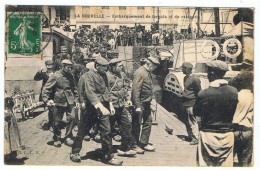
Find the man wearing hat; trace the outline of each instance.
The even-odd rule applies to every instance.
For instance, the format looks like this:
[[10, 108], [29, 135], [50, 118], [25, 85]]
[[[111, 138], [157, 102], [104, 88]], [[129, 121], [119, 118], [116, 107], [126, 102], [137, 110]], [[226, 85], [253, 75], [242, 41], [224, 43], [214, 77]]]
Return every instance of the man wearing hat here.
[[222, 61], [217, 60], [206, 63], [208, 67], [208, 78], [210, 83], [208, 88], [200, 91], [196, 100], [193, 110], [195, 115], [200, 117], [201, 119], [199, 135], [199, 140], [197, 154], [198, 162], [199, 166], [233, 166], [233, 157], [234, 139], [234, 135], [232, 127], [232, 122], [233, 118], [236, 108], [238, 100], [238, 94], [237, 89], [229, 85], [227, 81], [223, 78], [228, 68], [227, 64]]
[[[53, 113], [54, 118], [53, 133], [54, 147], [61, 147], [61, 143], [62, 141], [61, 136], [61, 132], [60, 125], [65, 112], [66, 113], [67, 121], [68, 122], [66, 127], [65, 142], [69, 147], [73, 144], [72, 135], [72, 129], [74, 128], [75, 114], [75, 107], [78, 107], [78, 96], [77, 89], [73, 75], [71, 73], [73, 65], [71, 61], [66, 59], [61, 61], [62, 68], [58, 71], [51, 75], [43, 88], [42, 95], [43, 102], [48, 106], [53, 108]], [[54, 93], [52, 98], [50, 98], [52, 93]]]
[[109, 70], [107, 73], [108, 83], [108, 87], [110, 95], [111, 103], [113, 105], [114, 111], [114, 115], [110, 117], [111, 122], [111, 126], [113, 126], [116, 121], [120, 128], [120, 135], [122, 136], [121, 149], [118, 150], [118, 155], [121, 156], [133, 156], [137, 153], [131, 149], [134, 144], [132, 140], [132, 126], [130, 120], [130, 114], [126, 108], [125, 109], [125, 104], [127, 101], [128, 94], [126, 88], [127, 90], [127, 83], [125, 80], [126, 77], [124, 75], [121, 68], [122, 64], [120, 60], [115, 58], [109, 61]]
[[76, 44], [75, 47], [75, 51], [72, 55], [72, 61], [76, 63], [77, 64], [83, 64], [83, 62], [84, 54], [82, 53], [78, 44]]
[[186, 121], [186, 127], [189, 139], [191, 141], [190, 143], [191, 145], [195, 145], [198, 144], [198, 124], [195, 117], [193, 113], [193, 106], [197, 97], [198, 94], [201, 89], [201, 83], [199, 77], [195, 76], [197, 75], [192, 74], [193, 65], [192, 64], [188, 62], [184, 62], [182, 65], [182, 70], [184, 75], [185, 73], [184, 82], [184, 89], [182, 97], [182, 102], [184, 111], [186, 115], [187, 120]]
[[[133, 134], [138, 146], [136, 146], [135, 150], [139, 152], [140, 151], [140, 147], [145, 150], [150, 151], [154, 151], [155, 149], [156, 148], [149, 144], [149, 139], [151, 131], [152, 124], [151, 105], [152, 100], [154, 100], [155, 101], [153, 93], [153, 86], [151, 72], [155, 70], [160, 63], [159, 62], [157, 58], [150, 56], [149, 58], [148, 56], [146, 63], [142, 66], [141, 66], [135, 71], [134, 75], [132, 88], [131, 97], [132, 102], [135, 107], [135, 113], [133, 113], [132, 128]], [[143, 118], [143, 123], [142, 130], [140, 130], [142, 121]]]
[[[45, 63], [46, 69], [42, 69], [37, 72], [34, 77], [35, 82], [36, 81], [41, 81], [42, 79], [42, 84], [41, 91], [39, 97], [39, 101], [42, 101], [42, 91], [44, 86], [49, 78], [50, 75], [54, 73], [53, 68], [53, 63], [55, 63], [51, 60], [47, 60]], [[53, 114], [51, 109], [49, 109], [48, 116], [48, 123], [47, 123], [44, 125], [43, 126], [47, 125], [48, 129], [51, 129], [52, 128], [53, 118]]]
[[71, 57], [68, 53], [68, 50], [66, 46], [61, 46], [61, 53], [58, 54], [54, 59], [54, 70], [57, 71], [62, 68], [62, 65], [61, 64], [62, 60], [67, 59], [71, 59]]
[[109, 92], [107, 86], [108, 82], [107, 81], [106, 73], [107, 69], [108, 61], [102, 57], [99, 57], [95, 62], [94, 68], [85, 73], [81, 76], [80, 81], [84, 81], [84, 87], [81, 87], [79, 94], [80, 103], [88, 110], [82, 113], [81, 115], [78, 133], [75, 139], [70, 156], [70, 159], [74, 162], [81, 162], [81, 158], [79, 154], [82, 147], [83, 138], [84, 138], [86, 134], [90, 129], [93, 124], [97, 122], [99, 125], [99, 129], [101, 137], [101, 141], [103, 154], [103, 158], [102, 159], [105, 163], [113, 165], [121, 165], [122, 161], [115, 159], [112, 152], [112, 144], [110, 122], [109, 118], [110, 114], [110, 110], [113, 111], [112, 105], [110, 103]]
[[[53, 68], [53, 64], [55, 63], [51, 60], [47, 60], [45, 63], [46, 69], [42, 69], [37, 72], [34, 77], [35, 82], [36, 81], [41, 81], [42, 79], [42, 83], [41, 92], [42, 92], [43, 87], [46, 83], [50, 75], [54, 73]], [[42, 101], [42, 96], [40, 92], [39, 102], [40, 101]]]

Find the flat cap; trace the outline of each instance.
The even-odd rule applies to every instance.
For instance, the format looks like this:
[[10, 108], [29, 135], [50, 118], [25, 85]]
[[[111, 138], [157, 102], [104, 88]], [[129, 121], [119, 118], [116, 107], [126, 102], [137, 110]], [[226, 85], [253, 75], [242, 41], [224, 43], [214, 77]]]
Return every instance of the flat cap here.
[[73, 63], [69, 60], [67, 59], [63, 59], [65, 60], [62, 60], [61, 64], [73, 65]]
[[147, 58], [147, 59], [156, 65], [160, 65], [160, 63], [158, 59], [154, 57], [151, 56]]
[[192, 70], [193, 66], [190, 62], [184, 62], [182, 65], [182, 67], [189, 68], [191, 68]]
[[228, 69], [228, 65], [224, 62], [219, 60], [216, 60], [208, 62], [205, 64], [209, 67], [214, 68], [221, 70], [226, 71], [230, 70]]
[[109, 64], [113, 64], [121, 62], [122, 61], [117, 58], [114, 58], [110, 60], [109, 63]]
[[45, 65], [53, 65], [54, 63], [55, 62], [51, 60], [47, 60], [46, 62], [45, 60]]
[[100, 57], [97, 58], [95, 62], [98, 64], [103, 65], [104, 65], [104, 66], [109, 64], [107, 60], [104, 58], [100, 56]]

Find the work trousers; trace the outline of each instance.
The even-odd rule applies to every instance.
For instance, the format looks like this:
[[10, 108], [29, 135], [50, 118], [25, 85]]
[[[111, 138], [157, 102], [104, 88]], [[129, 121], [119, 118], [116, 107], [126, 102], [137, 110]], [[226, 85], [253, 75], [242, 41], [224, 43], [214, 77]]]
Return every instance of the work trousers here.
[[185, 123], [187, 131], [189, 138], [194, 138], [198, 139], [199, 130], [198, 129], [198, 123], [195, 116], [194, 115], [193, 111], [193, 107], [184, 107], [184, 110], [187, 118]]
[[[74, 143], [72, 147], [72, 154], [78, 153], [81, 152], [83, 139], [89, 129], [90, 126], [93, 125], [93, 121], [98, 123], [101, 139], [102, 149], [104, 153], [104, 156], [103, 154], [105, 160], [109, 160], [113, 158], [112, 147], [111, 129], [110, 124], [109, 115], [102, 115], [102, 114], [99, 109], [95, 109], [95, 107], [94, 106], [90, 104], [86, 106], [87, 111], [83, 112], [80, 118], [78, 130], [78, 133], [74, 141]], [[103, 102], [105, 103], [101, 103], [108, 109], [109, 109], [109, 103], [107, 102]]]
[[53, 110], [53, 135], [54, 133], [53, 140], [56, 141], [61, 140], [61, 124], [64, 114], [66, 114], [66, 133], [64, 138], [71, 138], [72, 136], [72, 131], [74, 127], [75, 123], [75, 109], [74, 107], [69, 105], [70, 106], [65, 107], [57, 106], [52, 106], [51, 110]]
[[[132, 119], [132, 129], [133, 135], [137, 144], [141, 146], [145, 146], [148, 144], [151, 132], [152, 122], [152, 118], [150, 104], [152, 103], [148, 102], [144, 102], [143, 104], [142, 102], [142, 112], [133, 112]], [[142, 128], [141, 130], [141, 126], [142, 124]]]
[[239, 166], [244, 167], [252, 166], [251, 163], [252, 159], [253, 145], [253, 131], [251, 130], [238, 130], [234, 131], [235, 138], [234, 151], [234, 155], [237, 154]]
[[132, 139], [132, 127], [129, 116], [130, 114], [127, 109], [123, 106], [124, 107], [115, 108], [115, 115], [111, 116], [110, 117], [111, 126], [115, 124], [116, 121], [120, 128], [120, 133], [122, 137], [122, 141], [121, 144], [123, 148], [123, 149], [128, 150], [132, 147], [133, 147], [134, 143]]

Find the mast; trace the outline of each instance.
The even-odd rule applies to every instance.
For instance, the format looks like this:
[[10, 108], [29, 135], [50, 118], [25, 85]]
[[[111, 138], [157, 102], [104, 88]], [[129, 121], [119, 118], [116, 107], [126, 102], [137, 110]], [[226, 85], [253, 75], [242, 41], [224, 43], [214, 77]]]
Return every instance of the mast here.
[[219, 8], [212, 8], [214, 9], [215, 23], [215, 33], [216, 37], [219, 37], [220, 35], [220, 25], [219, 12]]
[[195, 37], [199, 37], [200, 25], [200, 14], [201, 8], [198, 7], [197, 10], [198, 14], [197, 25], [197, 36]]

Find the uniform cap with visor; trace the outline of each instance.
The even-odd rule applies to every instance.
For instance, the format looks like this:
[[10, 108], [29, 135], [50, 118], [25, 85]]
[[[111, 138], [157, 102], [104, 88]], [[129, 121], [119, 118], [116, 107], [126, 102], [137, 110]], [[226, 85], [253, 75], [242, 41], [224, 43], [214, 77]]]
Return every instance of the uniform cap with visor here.
[[54, 63], [52, 60], [49, 60], [45, 61], [46, 68], [52, 68]]

